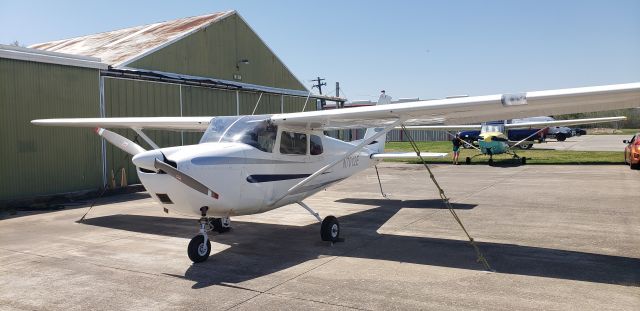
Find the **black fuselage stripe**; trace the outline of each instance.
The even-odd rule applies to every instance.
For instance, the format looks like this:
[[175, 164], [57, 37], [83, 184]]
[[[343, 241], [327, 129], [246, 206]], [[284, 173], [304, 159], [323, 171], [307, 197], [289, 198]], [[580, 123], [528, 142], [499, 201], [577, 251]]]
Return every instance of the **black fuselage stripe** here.
[[312, 174], [258, 174], [256, 175], [249, 175], [246, 180], [250, 183], [257, 183], [277, 181], [305, 178], [310, 176]]

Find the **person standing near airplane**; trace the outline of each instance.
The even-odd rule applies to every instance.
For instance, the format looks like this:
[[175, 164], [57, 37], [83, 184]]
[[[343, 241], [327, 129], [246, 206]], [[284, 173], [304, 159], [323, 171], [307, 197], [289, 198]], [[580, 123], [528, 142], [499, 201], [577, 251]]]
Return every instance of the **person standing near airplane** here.
[[460, 147], [462, 144], [462, 142], [459, 136], [459, 134], [456, 134], [454, 138], [452, 139], [453, 149], [453, 163], [454, 165], [458, 165], [459, 164], [458, 161], [460, 151]]

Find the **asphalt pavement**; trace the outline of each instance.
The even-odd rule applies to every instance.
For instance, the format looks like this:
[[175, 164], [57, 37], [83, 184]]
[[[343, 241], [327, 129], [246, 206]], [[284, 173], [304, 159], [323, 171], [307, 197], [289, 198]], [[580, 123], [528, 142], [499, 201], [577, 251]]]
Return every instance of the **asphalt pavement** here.
[[545, 165], [507, 167], [435, 165], [434, 172], [457, 212], [495, 272], [488, 272], [476, 259], [476, 255], [457, 223], [444, 207], [421, 165], [386, 163], [379, 168], [384, 188], [391, 200], [382, 199], [374, 170], [370, 169], [304, 201], [323, 215], [339, 216], [344, 242], [332, 244], [320, 241], [319, 224], [302, 207], [290, 205], [264, 214], [234, 218], [232, 232], [213, 235], [213, 251], [208, 261], [192, 265], [185, 251], [190, 238], [198, 232], [197, 221], [165, 212], [144, 193], [102, 198], [83, 222], [78, 222], [87, 207], [48, 212], [24, 212], [0, 221], [0, 310], [267, 310], [302, 309], [337, 310], [481, 310], [640, 310], [640, 173], [622, 165], [577, 166]]
[[551, 138], [545, 143], [534, 145], [534, 148], [539, 149], [569, 150], [576, 151], [624, 151], [625, 145], [622, 140], [629, 140], [634, 135], [584, 135], [580, 136], [576, 136], [568, 138], [562, 142], [556, 141], [555, 139]]

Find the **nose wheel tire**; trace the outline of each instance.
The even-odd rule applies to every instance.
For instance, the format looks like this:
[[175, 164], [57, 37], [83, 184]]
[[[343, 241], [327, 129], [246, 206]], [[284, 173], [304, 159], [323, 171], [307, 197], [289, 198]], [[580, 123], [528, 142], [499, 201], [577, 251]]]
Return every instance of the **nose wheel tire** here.
[[332, 216], [326, 216], [322, 222], [321, 229], [321, 237], [323, 241], [335, 242], [339, 241], [340, 227], [339, 223], [336, 217]]
[[526, 164], [527, 158], [526, 157], [522, 157], [521, 160], [521, 164], [524, 165]]
[[191, 260], [195, 263], [203, 262], [207, 260], [210, 254], [211, 250], [211, 244], [208, 238], [205, 244], [203, 235], [198, 235], [193, 237], [190, 242], [188, 246], [188, 255]]
[[471, 164], [471, 158], [470, 157], [466, 157], [465, 162], [467, 164]]

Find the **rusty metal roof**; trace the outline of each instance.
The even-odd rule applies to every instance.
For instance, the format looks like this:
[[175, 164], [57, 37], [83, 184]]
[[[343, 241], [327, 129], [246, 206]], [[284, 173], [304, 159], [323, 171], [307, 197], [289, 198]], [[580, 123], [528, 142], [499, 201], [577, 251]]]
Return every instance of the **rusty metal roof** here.
[[117, 67], [126, 65], [184, 37], [196, 31], [235, 13], [235, 11], [227, 11], [157, 23], [100, 33], [79, 37], [36, 44], [29, 46], [31, 48], [54, 52], [88, 56], [100, 58], [102, 62]]

